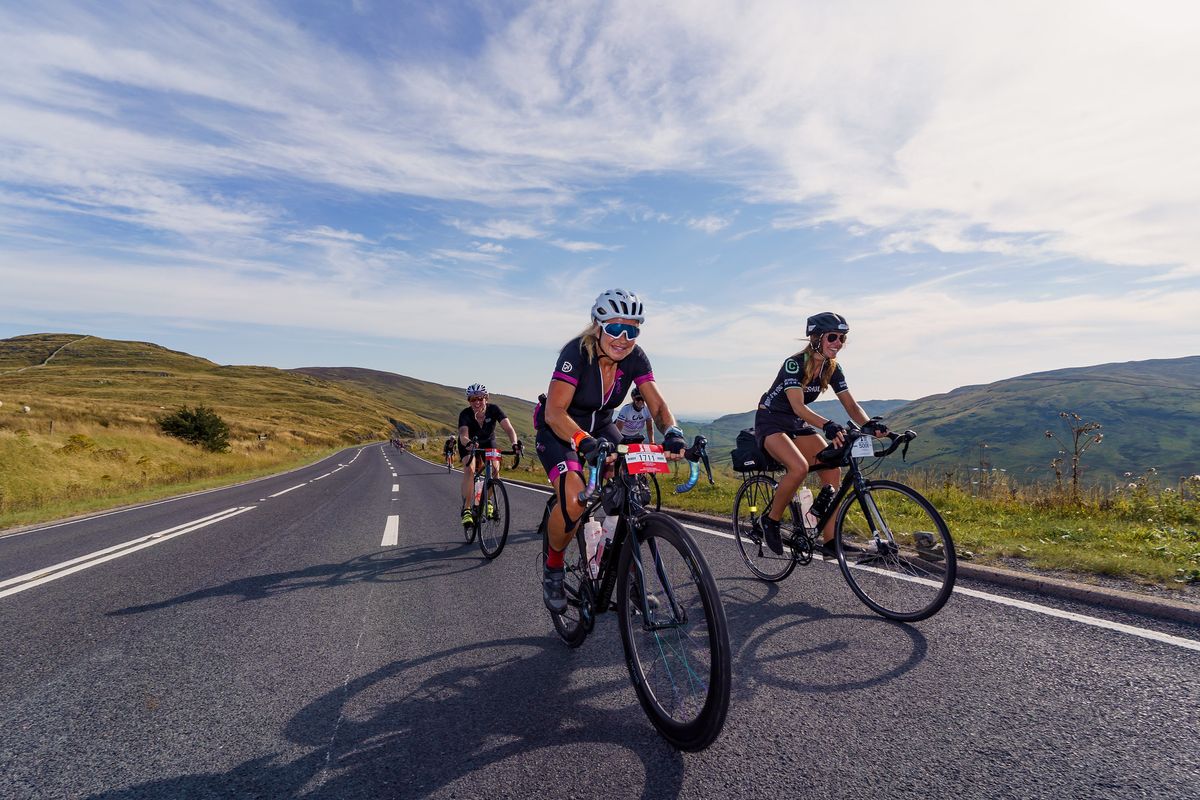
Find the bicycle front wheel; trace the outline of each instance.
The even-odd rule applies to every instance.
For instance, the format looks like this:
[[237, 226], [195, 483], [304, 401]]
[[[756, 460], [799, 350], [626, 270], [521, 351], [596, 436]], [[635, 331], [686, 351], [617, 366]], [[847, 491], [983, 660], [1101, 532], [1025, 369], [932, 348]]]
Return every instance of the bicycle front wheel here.
[[[782, 555], [776, 555], [766, 546], [760, 520], [769, 509], [776, 487], [775, 482], [766, 475], [760, 474], [747, 478], [735, 495], [733, 518], [736, 542], [744, 562], [755, 575], [765, 580], [775, 582], [785, 578], [795, 569], [796, 561], [793, 549], [787, 548]], [[790, 502], [781, 522], [781, 536], [794, 535], [796, 529]]]
[[651, 495], [650, 502], [646, 510], [661, 511], [661, 493], [657, 477], [653, 472], [648, 475], [649, 481], [649, 488]]
[[486, 558], [493, 559], [499, 555], [506, 543], [509, 529], [509, 513], [508, 500], [505, 485], [499, 480], [493, 480], [488, 483], [480, 508], [482, 519], [477, 522], [479, 530], [479, 543], [481, 550]]
[[864, 492], [849, 495], [838, 510], [836, 521], [837, 556], [842, 573], [854, 593], [872, 610], [889, 619], [910, 622], [929, 618], [943, 607], [952, 592], [956, 576], [956, 554], [948, 528], [932, 504], [913, 489], [892, 480], [867, 481]]
[[663, 737], [680, 750], [697, 751], [709, 746], [721, 732], [728, 709], [731, 687], [731, 659], [725, 614], [714, 581], [702, 554], [678, 522], [664, 515], [651, 513], [644, 518], [634, 542], [632, 532], [618, 562], [617, 603], [620, 629], [629, 672], [642, 708]]

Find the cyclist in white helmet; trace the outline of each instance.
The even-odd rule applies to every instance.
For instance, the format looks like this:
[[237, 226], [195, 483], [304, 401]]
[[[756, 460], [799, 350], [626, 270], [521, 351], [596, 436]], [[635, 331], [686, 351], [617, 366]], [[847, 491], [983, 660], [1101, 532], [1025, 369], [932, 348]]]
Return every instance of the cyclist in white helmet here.
[[557, 510], [548, 518], [549, 547], [543, 571], [543, 600], [548, 609], [561, 614], [567, 606], [564, 588], [564, 551], [570, 543], [584, 509], [577, 499], [585, 486], [581, 463], [597, 450], [599, 437], [619, 445], [621, 436], [611, 418], [632, 386], [637, 386], [664, 436], [663, 446], [671, 460], [682, 458], [686, 447], [683, 434], [656, 385], [649, 359], [636, 342], [644, 319], [644, 307], [637, 295], [621, 288], [603, 292], [594, 301], [588, 326], [560, 350], [544, 404], [535, 418], [538, 456], [558, 496]]
[[514, 450], [521, 451], [521, 445], [517, 432], [505, 413], [496, 405], [488, 402], [489, 396], [487, 389], [483, 384], [475, 383], [467, 387], [466, 394], [469, 405], [460, 412], [458, 424], [458, 455], [463, 459], [461, 488], [462, 506], [461, 520], [464, 527], [472, 526], [474, 521], [470, 502], [473, 498], [473, 481], [476, 471], [483, 468], [482, 460], [468, 455], [467, 446], [473, 438], [481, 448], [496, 448], [495, 428], [498, 424], [512, 440]]

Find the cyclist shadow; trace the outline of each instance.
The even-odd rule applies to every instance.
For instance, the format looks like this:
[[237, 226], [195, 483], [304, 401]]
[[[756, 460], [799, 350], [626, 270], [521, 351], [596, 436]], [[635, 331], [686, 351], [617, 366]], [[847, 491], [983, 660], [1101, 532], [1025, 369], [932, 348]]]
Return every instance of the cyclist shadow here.
[[781, 586], [744, 577], [722, 582], [722, 599], [729, 624], [730, 642], [742, 642], [735, 652], [734, 675], [739, 677], [736, 692], [752, 692], [751, 684], [766, 684], [786, 691], [826, 695], [874, 687], [890, 682], [913, 670], [928, 656], [928, 639], [916, 628], [869, 613], [839, 614], [803, 601], [779, 602]]
[[[604, 674], [580, 686], [575, 654], [549, 637], [520, 637], [461, 646], [413, 659], [398, 660], [333, 688], [307, 705], [290, 719], [283, 732], [290, 743], [308, 750], [289, 762], [276, 755], [251, 759], [222, 774], [206, 773], [156, 781], [93, 797], [116, 800], [155, 796], [202, 798], [258, 796], [324, 798], [424, 797], [435, 793], [461, 797], [598, 796], [669, 798], [680, 796], [684, 774], [683, 756], [661, 740], [635, 706], [618, 649], [605, 652]], [[642, 764], [642, 775], [626, 767], [614, 769], [610, 761], [618, 749], [631, 752]]]
[[235, 597], [242, 601], [255, 601], [299, 591], [321, 590], [357, 583], [394, 583], [441, 578], [478, 569], [485, 563], [467, 556], [451, 554], [459, 548], [455, 545], [415, 545], [403, 548], [394, 548], [357, 557], [342, 562], [314, 565], [301, 569], [244, 577], [219, 585], [196, 590], [173, 598], [107, 612], [106, 616], [120, 616], [154, 611], [181, 604], [219, 597]]

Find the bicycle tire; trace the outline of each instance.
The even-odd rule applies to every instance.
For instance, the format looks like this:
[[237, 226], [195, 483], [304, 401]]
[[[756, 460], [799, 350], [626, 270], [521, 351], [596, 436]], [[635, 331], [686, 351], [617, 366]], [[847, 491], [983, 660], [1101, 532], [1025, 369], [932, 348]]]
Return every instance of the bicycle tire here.
[[661, 492], [658, 480], [654, 473], [648, 474], [649, 480], [651, 496], [651, 505], [648, 509], [656, 512], [661, 510]]
[[[668, 742], [682, 751], [697, 751], [708, 747], [720, 734], [727, 714], [731, 690], [731, 657], [725, 613], [713, 578], [701, 551], [678, 522], [662, 514], [650, 513], [640, 521], [637, 547], [628, 539], [618, 563], [617, 604], [620, 630], [629, 674], [640, 703], [653, 725]], [[633, 561], [638, 554], [641, 559], [641, 570]]]
[[[591, 592], [582, 576], [579, 566], [566, 565], [564, 584], [568, 605], [566, 611], [559, 613], [549, 611], [554, 628], [558, 636], [571, 648], [580, 647], [591, 629]], [[541, 584], [543, 567], [548, 546], [548, 523], [549, 515], [556, 506], [556, 498], [552, 497], [548, 500], [539, 529], [542, 539], [542, 549], [537, 565], [538, 584]]]
[[[893, 480], [866, 481], [864, 491], [866, 504], [878, 514], [878, 528], [866, 517], [857, 492], [853, 492], [843, 501], [836, 518], [836, 547], [839, 566], [845, 579], [859, 599], [875, 612], [889, 619], [906, 622], [923, 620], [938, 612], [951, 596], [956, 579], [957, 559], [949, 529], [934, 506], [914, 489]], [[876, 541], [873, 531], [881, 531], [891, 539]], [[847, 544], [862, 548], [863, 552], [847, 551]]]
[[[757, 577], [770, 582], [778, 582], [789, 576], [797, 564], [796, 551], [785, 543], [784, 555], [776, 555], [766, 547], [758, 520], [768, 510], [778, 484], [766, 474], [757, 474], [747, 478], [739, 488], [734, 498], [733, 524], [737, 546], [744, 562]], [[795, 534], [794, 504], [790, 503], [780, 525], [782, 535]]]
[[[510, 515], [506, 487], [500, 479], [493, 479], [486, 485], [481, 503], [482, 521], [478, 523], [478, 541], [483, 555], [490, 560], [496, 558], [504, 548], [509, 533]], [[489, 502], [492, 507], [491, 513], [487, 513]]]

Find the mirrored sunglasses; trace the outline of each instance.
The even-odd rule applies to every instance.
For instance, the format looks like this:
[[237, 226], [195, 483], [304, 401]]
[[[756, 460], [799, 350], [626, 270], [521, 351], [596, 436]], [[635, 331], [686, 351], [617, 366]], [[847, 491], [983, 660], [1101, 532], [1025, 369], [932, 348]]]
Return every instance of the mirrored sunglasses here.
[[611, 322], [603, 325], [602, 329], [604, 333], [614, 338], [619, 338], [623, 333], [628, 340], [636, 339], [640, 333], [640, 329], [636, 326], [631, 324]]
[[847, 339], [847, 334], [835, 333], [831, 332], [826, 334], [825, 337], [826, 342], [831, 343], [838, 342], [845, 343]]

